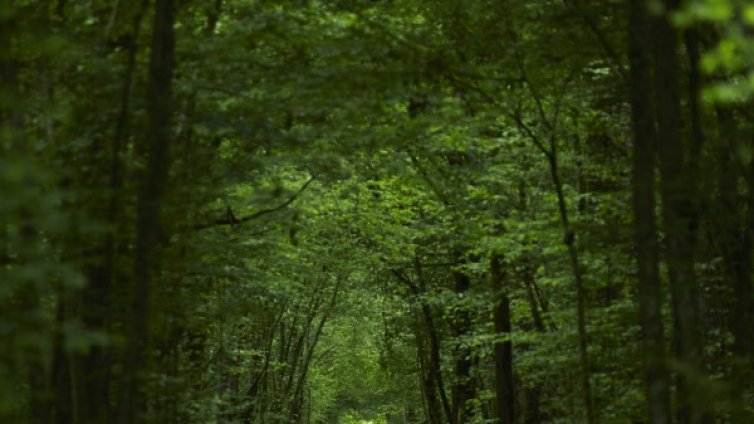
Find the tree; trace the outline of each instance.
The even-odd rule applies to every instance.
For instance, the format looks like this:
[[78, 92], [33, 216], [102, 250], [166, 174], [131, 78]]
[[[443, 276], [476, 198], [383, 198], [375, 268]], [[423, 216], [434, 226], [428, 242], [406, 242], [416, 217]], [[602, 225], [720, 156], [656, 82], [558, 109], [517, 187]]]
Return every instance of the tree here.
[[545, 1], [251, 2], [246, 0], [77, 2], [28, 0], [0, 5], [0, 277], [0, 420], [17, 423], [341, 423], [432, 424], [596, 422], [751, 422], [751, 394], [752, 218], [754, 214], [751, 148], [749, 6], [728, 1], [652, 2]]

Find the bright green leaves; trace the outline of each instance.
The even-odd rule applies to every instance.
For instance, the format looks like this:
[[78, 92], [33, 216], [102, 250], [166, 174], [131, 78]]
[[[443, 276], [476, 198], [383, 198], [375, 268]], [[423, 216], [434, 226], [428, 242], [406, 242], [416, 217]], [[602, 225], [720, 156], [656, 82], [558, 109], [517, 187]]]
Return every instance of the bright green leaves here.
[[675, 14], [674, 21], [678, 26], [683, 28], [714, 23], [720, 32], [720, 36], [716, 38], [714, 47], [703, 54], [701, 68], [706, 74], [715, 76], [715, 82], [709, 83], [702, 95], [704, 99], [711, 102], [730, 103], [739, 103], [747, 100], [754, 92], [754, 71], [751, 70], [754, 65], [754, 45], [746, 34], [754, 27], [754, 5], [744, 1], [730, 0], [699, 0], [690, 2], [680, 11]]
[[697, 21], [703, 21], [726, 22], [734, 17], [734, 12], [739, 2], [735, 0], [697, 0], [688, 2], [684, 9], [674, 14], [673, 19], [675, 24], [679, 26], [686, 26]]

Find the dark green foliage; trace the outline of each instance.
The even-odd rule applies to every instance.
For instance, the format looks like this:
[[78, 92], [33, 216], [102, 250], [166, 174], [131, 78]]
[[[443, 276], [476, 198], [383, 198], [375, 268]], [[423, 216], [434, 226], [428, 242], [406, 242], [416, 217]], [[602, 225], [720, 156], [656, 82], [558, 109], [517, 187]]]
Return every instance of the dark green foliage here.
[[754, 192], [749, 34], [754, 10], [744, 2], [705, 0], [687, 2], [472, 0], [315, 1], [194, 0], [22, 1], [0, 3], [0, 422], [25, 424], [358, 423], [415, 424], [548, 423], [752, 423]]

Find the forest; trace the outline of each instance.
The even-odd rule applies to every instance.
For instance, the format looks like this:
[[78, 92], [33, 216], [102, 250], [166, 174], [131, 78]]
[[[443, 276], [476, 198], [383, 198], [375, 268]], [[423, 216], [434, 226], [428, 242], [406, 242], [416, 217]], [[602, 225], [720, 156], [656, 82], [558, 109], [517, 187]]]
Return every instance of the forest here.
[[741, 0], [1, 0], [0, 9], [0, 424], [749, 424], [754, 423], [754, 2]]

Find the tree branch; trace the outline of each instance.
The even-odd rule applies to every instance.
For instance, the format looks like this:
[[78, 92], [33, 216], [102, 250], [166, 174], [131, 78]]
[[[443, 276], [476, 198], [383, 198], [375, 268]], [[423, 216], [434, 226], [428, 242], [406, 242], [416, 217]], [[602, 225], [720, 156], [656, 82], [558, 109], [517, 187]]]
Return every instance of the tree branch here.
[[565, 6], [569, 8], [581, 19], [582, 19], [597, 40], [607, 57], [612, 63], [614, 69], [620, 78], [624, 83], [628, 81], [628, 77], [625, 66], [623, 64], [620, 56], [610, 43], [604, 32], [590, 14], [584, 8], [580, 1], [576, 0], [564, 0]]
[[274, 207], [260, 210], [249, 215], [238, 218], [234, 217], [230, 209], [225, 218], [216, 220], [210, 223], [196, 224], [193, 227], [194, 230], [200, 230], [218, 226], [229, 225], [233, 226], [242, 224], [246, 222], [254, 220], [266, 215], [277, 212], [284, 209], [294, 202], [298, 197], [317, 177], [313, 176], [308, 179], [300, 189], [284, 202]]

